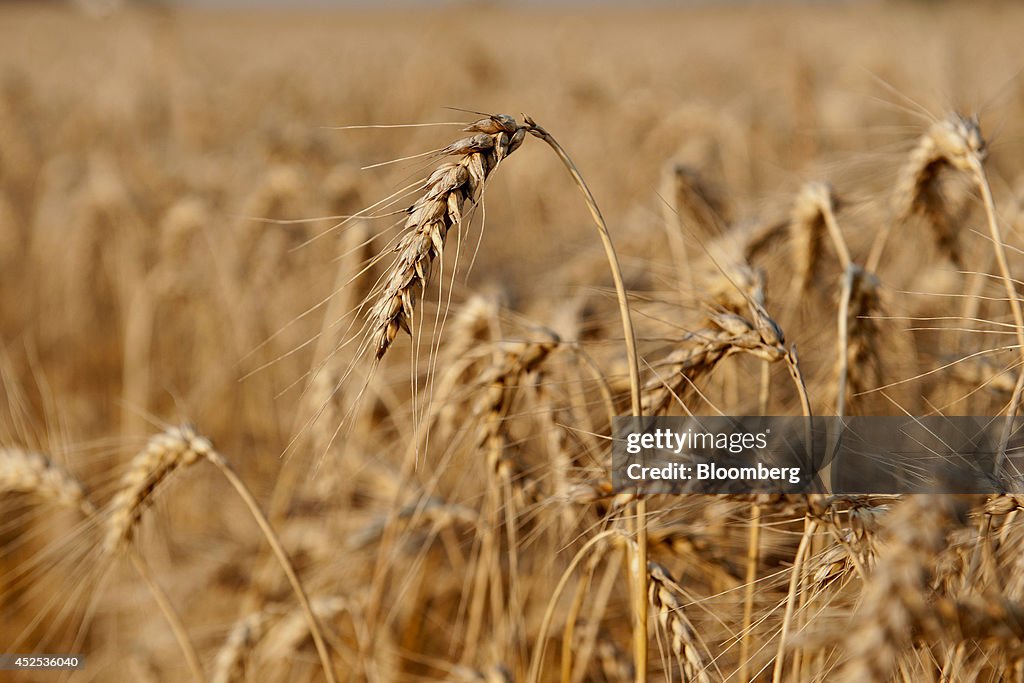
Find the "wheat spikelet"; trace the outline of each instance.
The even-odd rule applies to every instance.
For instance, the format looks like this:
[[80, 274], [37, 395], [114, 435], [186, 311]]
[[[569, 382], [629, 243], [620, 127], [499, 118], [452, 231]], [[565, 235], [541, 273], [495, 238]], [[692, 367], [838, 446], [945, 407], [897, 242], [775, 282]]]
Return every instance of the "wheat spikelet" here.
[[106, 551], [111, 552], [131, 541], [136, 526], [144, 509], [151, 501], [152, 495], [158, 486], [179, 467], [191, 465], [201, 458], [207, 458], [212, 452], [212, 446], [206, 438], [199, 436], [191, 426], [171, 428], [151, 438], [146, 447], [133, 458], [121, 480], [120, 489], [112, 501], [105, 542]]
[[69, 473], [42, 454], [15, 448], [0, 448], [0, 493], [7, 492], [29, 493], [64, 507], [76, 509], [89, 514], [92, 510], [92, 505], [87, 499], [83, 485]]
[[1002, 516], [1024, 508], [1024, 496], [1020, 495], [1001, 494], [992, 497], [985, 503], [984, 510], [985, 514], [996, 516]]
[[707, 293], [707, 297], [716, 307], [738, 315], [746, 315], [751, 304], [762, 306], [765, 302], [765, 273], [760, 269], [752, 267], [745, 261], [728, 261], [726, 265], [718, 265], [723, 259], [716, 259], [715, 268], [704, 281], [703, 288]]
[[527, 131], [511, 116], [495, 115], [478, 121], [463, 129], [474, 134], [453, 143], [443, 149], [441, 154], [461, 157], [460, 161], [443, 163], [433, 171], [423, 186], [423, 194], [408, 210], [409, 215], [405, 222], [405, 233], [396, 247], [398, 254], [369, 313], [371, 339], [376, 359], [382, 358], [401, 329], [411, 330], [416, 297], [426, 287], [433, 261], [441, 255], [448, 232], [462, 224], [465, 206], [479, 201], [486, 180], [501, 161], [520, 146]]
[[836, 544], [830, 547], [813, 558], [808, 567], [808, 572], [814, 585], [819, 588], [823, 588], [846, 574], [852, 565], [849, 553], [845, 546]]

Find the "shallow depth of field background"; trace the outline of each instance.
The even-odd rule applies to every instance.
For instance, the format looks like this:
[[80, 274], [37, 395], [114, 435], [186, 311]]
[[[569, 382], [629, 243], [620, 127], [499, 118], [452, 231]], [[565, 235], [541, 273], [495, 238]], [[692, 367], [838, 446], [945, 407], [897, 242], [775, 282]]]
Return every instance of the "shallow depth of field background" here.
[[[620, 514], [609, 501], [573, 501], [574, 487], [604, 477], [607, 417], [596, 375], [621, 399], [626, 367], [607, 268], [581, 198], [553, 154], [531, 138], [495, 172], [473, 225], [445, 251], [445, 283], [458, 263], [449, 316], [433, 368], [425, 350], [415, 367], [404, 334], [357, 398], [370, 370], [346, 347], [332, 357], [333, 378], [357, 367], [337, 392], [317, 392], [310, 373], [352, 319], [333, 325], [322, 303], [395, 233], [360, 252], [346, 230], [323, 233], [338, 221], [268, 222], [356, 213], [419, 178], [436, 160], [422, 158], [360, 172], [360, 167], [444, 146], [459, 135], [455, 127], [335, 130], [337, 126], [473, 120], [450, 107], [535, 117], [569, 150], [607, 217], [631, 288], [644, 359], [654, 364], [702, 325], [718, 255], [787, 216], [805, 181], [829, 181], [855, 262], [861, 262], [889, 210], [901, 166], [932, 117], [978, 112], [990, 150], [986, 166], [1017, 275], [1022, 270], [1024, 173], [1024, 8], [1012, 3], [858, 3], [847, 5], [557, 8], [464, 4], [435, 8], [234, 11], [129, 6], [102, 17], [61, 3], [0, 3], [0, 446], [40, 450], [79, 478], [102, 511], [132, 455], [165, 426], [189, 421], [229, 459], [268, 510], [310, 593], [325, 605], [322, 617], [343, 680], [524, 680], [555, 583], [584, 542]], [[912, 380], [849, 400], [852, 413], [1000, 414], [1014, 385], [1016, 351], [986, 354], [986, 363], [947, 364], [982, 350], [1014, 344], [1001, 281], [971, 274], [996, 272], [974, 188], [950, 182], [961, 264], [951, 263], [917, 219], [895, 229], [879, 271], [885, 308], [867, 342], [881, 369], [873, 385]], [[101, 551], [103, 519], [82, 519], [23, 492], [0, 496], [0, 651], [58, 651], [75, 643], [91, 662], [71, 680], [189, 680], [175, 642], [128, 562]], [[317, 659], [305, 633], [281, 634], [295, 603], [246, 511], [214, 472], [199, 464], [174, 475], [143, 514], [135, 541], [177, 607], [210, 676], [232, 625], [249, 613], [266, 613], [266, 627], [244, 656], [248, 680], [320, 680]], [[738, 680], [750, 501], [688, 497], [654, 502], [652, 556], [677, 578], [707, 680]], [[846, 518], [815, 538], [813, 556], [840, 573], [820, 580], [811, 561], [796, 617], [802, 661], [789, 651], [784, 680], [822, 680], [842, 669], [854, 650], [845, 640], [865, 578], [835, 553], [856, 540], [865, 566], [886, 565], [870, 534]], [[841, 270], [827, 246], [809, 293], [794, 290], [794, 259], [783, 235], [751, 264], [766, 273], [766, 309], [797, 346], [815, 413], [828, 414], [835, 404], [836, 296]], [[922, 562], [950, 570], [923, 583], [1020, 603], [1019, 528], [981, 516], [948, 531], [975, 538], [948, 541]], [[579, 569], [582, 595], [572, 680], [623, 680], [630, 656], [630, 602], [625, 574], [601, 584], [612, 560]], [[800, 501], [766, 504], [748, 673], [770, 681], [794, 555], [805, 525]], [[925, 628], [898, 654], [899, 670], [908, 680], [998, 678], [1021, 670], [1019, 625], [983, 637]], [[488, 399], [509, 343], [549, 338], [547, 329], [562, 337], [556, 353], [506, 384], [504, 452], [515, 462], [514, 503], [487, 465]], [[744, 414], [758, 410], [760, 363], [728, 358], [687, 397], [690, 411]], [[671, 219], [665, 179], [677, 163], [697, 174], [715, 200], [705, 226]], [[559, 681], [572, 590], [556, 602], [541, 678]], [[652, 680], [681, 680], [671, 638], [651, 637]], [[770, 367], [772, 413], [801, 411], [784, 366]], [[386, 260], [338, 294], [351, 310], [383, 271]], [[671, 229], [683, 230], [694, 279], [682, 278]], [[484, 311], [469, 332], [451, 322], [473, 305]], [[392, 226], [387, 218], [353, 223], [366, 236]], [[981, 302], [966, 321], [960, 297], [969, 288]], [[412, 394], [413, 374], [421, 388], [449, 376], [454, 386]], [[422, 305], [432, 320], [438, 300], [435, 278]], [[418, 454], [423, 419], [439, 422]], [[880, 520], [897, 502], [865, 503]]]

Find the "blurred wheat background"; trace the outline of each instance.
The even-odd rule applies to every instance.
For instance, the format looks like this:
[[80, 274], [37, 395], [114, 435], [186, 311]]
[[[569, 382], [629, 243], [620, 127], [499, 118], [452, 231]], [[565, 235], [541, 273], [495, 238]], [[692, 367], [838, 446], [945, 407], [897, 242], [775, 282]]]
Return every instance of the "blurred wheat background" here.
[[479, 153], [488, 180], [468, 200], [415, 307], [412, 339], [402, 331], [377, 363], [364, 328], [406, 226], [400, 211], [417, 201], [423, 180], [445, 159], [427, 156], [361, 169], [445, 146], [467, 135], [454, 126], [337, 129], [341, 126], [475, 121], [479, 113], [533, 116], [567, 148], [603, 210], [620, 257], [639, 343], [645, 410], [673, 414], [1003, 415], [1019, 400], [1022, 348], [1017, 294], [1024, 244], [1024, 6], [992, 2], [556, 7], [458, 3], [442, 7], [220, 10], [157, 5], [0, 2], [0, 652], [81, 652], [85, 670], [8, 674], [15, 681], [632, 681], [637, 675], [634, 616], [641, 602], [649, 609], [647, 679], [673, 681], [1024, 681], [1024, 498], [660, 496], [646, 502], [644, 595], [636, 595], [637, 501], [609, 491], [610, 415], [630, 413], [629, 365], [610, 271], [579, 193], [553, 154], [529, 135], [515, 154]]

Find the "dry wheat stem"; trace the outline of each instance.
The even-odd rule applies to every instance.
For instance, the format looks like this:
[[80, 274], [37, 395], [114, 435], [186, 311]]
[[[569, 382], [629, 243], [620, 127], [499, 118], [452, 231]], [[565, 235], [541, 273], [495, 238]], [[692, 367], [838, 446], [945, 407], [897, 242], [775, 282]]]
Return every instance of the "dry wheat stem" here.
[[144, 582], [157, 603], [158, 607], [168, 621], [193, 677], [199, 683], [204, 683], [206, 679], [197, 654], [185, 627], [166, 592], [162, 589], [151, 572], [143, 556], [134, 548], [129, 548], [128, 554], [133, 566]]
[[576, 625], [586, 597], [592, 584], [594, 574], [598, 566], [598, 557], [594, 557], [588, 565], [584, 576], [578, 584], [565, 619], [565, 623], [563, 627], [560, 674], [560, 683], [571, 683], [573, 666], [573, 652], [575, 644], [576, 630]]
[[789, 634], [791, 629], [796, 599], [802, 581], [803, 567], [810, 548], [810, 543], [813, 538], [817, 524], [816, 520], [805, 516], [803, 533], [795, 557], [791, 571], [783, 620], [772, 675], [772, 683], [781, 683], [786, 650], [789, 643]]
[[758, 566], [760, 554], [761, 507], [756, 501], [751, 506], [749, 522], [750, 526], [748, 541], [747, 566], [745, 576], [744, 604], [740, 648], [740, 666], [738, 678], [739, 683], [749, 683], [749, 657], [750, 649], [753, 645], [752, 623], [753, 619], [753, 609], [756, 586]]
[[835, 416], [840, 417], [845, 416], [845, 406], [849, 368], [849, 327], [850, 305], [858, 272], [856, 266], [849, 264], [846, 269], [843, 277], [838, 315], [838, 383]]
[[[1015, 282], [1011, 276], [1005, 246], [997, 219], [995, 206], [988, 180], [983, 167], [984, 154], [977, 152], [969, 156], [969, 165], [981, 193], [991, 239], [999, 269], [1010, 305], [1014, 321], [1019, 351], [1024, 364], [1024, 313], [1017, 292]], [[1007, 408], [1007, 417], [996, 460], [994, 473], [998, 476], [1001, 470], [1012, 426], [1012, 422], [1017, 413], [1024, 387], [1024, 365], [1018, 370], [1018, 377], [1010, 403]]]
[[315, 646], [326, 680], [330, 683], [334, 683], [336, 679], [330, 655], [319, 624], [302, 584], [289, 558], [272, 526], [248, 488], [233, 469], [228, 461], [215, 451], [211, 450], [206, 454], [206, 458], [217, 467], [243, 500], [263, 533], [286, 575], [305, 615], [306, 623]]
[[[629, 368], [631, 407], [633, 417], [642, 415], [639, 353], [637, 349], [637, 337], [633, 326], [627, 291], [623, 280], [621, 268], [607, 225], [593, 195], [572, 159], [556, 139], [530, 117], [523, 115], [530, 134], [542, 140], [552, 148], [572, 177], [583, 195], [602, 243], [616, 291]], [[648, 635], [647, 618], [648, 611], [646, 598], [647, 590], [647, 506], [645, 497], [640, 496], [636, 504], [635, 532], [637, 540], [637, 550], [632, 562], [635, 588], [634, 605], [634, 652], [637, 683], [644, 683], [647, 678]]]
[[591, 553], [599, 557], [606, 553], [611, 544], [607, 542], [609, 538], [621, 538], [622, 531], [615, 529], [608, 529], [596, 535], [585, 543], [574, 556], [564, 571], [552, 592], [540, 624], [537, 636], [537, 643], [534, 647], [527, 678], [528, 683], [540, 683], [540, 675], [547, 644], [547, 637], [558, 601], [568, 582], [583, 559]]

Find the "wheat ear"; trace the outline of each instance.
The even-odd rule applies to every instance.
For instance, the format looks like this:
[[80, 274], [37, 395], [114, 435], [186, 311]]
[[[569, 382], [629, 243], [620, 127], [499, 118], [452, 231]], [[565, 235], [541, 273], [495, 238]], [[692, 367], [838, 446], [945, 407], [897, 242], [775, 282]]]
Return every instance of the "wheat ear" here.
[[[644, 387], [645, 397], [644, 414], [653, 415], [663, 412], [673, 400], [681, 398], [698, 379], [712, 372], [719, 362], [732, 355], [741, 353], [750, 354], [769, 363], [781, 360], [786, 354], [784, 338], [780, 329], [767, 315], [762, 307], [752, 305], [752, 309], [759, 321], [755, 322], [743, 316], [732, 313], [713, 312], [709, 315], [710, 327], [688, 335], [682, 340], [688, 343], [669, 354], [664, 360], [652, 365], [655, 374]], [[664, 377], [658, 373], [658, 367], [669, 367], [669, 377]]]
[[212, 450], [212, 446], [208, 440], [198, 435], [191, 426], [171, 428], [151, 438], [143, 450], [132, 459], [128, 469], [122, 477], [120, 487], [111, 504], [111, 510], [107, 523], [105, 547], [109, 553], [130, 543], [137, 525], [145, 508], [151, 503], [154, 491], [178, 468], [188, 466], [207, 456]]
[[656, 613], [659, 624], [668, 636], [670, 647], [679, 667], [683, 681], [693, 681], [699, 683], [709, 683], [710, 679], [705, 671], [706, 667], [698, 649], [698, 640], [692, 625], [684, 613], [679, 588], [666, 568], [656, 562], [651, 561], [648, 565], [649, 583], [649, 600]]
[[423, 193], [408, 210], [409, 215], [405, 222], [405, 231], [396, 248], [398, 255], [388, 274], [375, 303], [370, 310], [371, 338], [376, 358], [381, 359], [392, 344], [400, 329], [411, 330], [416, 298], [423, 290], [428, 282], [433, 261], [441, 255], [449, 231], [462, 225], [466, 205], [474, 206], [480, 199], [486, 180], [501, 161], [520, 146], [527, 130], [509, 115], [494, 115], [479, 120], [463, 129], [473, 134], [444, 147], [440, 154], [461, 157], [458, 162], [444, 162], [432, 172], [423, 186]]
[[844, 637], [850, 645], [850, 658], [837, 673], [836, 681], [888, 681], [898, 664], [899, 652], [911, 643], [914, 632], [928, 626], [936, 617], [934, 606], [929, 603], [935, 557], [946, 547], [948, 530], [958, 525], [964, 510], [963, 501], [953, 497], [919, 495], [910, 497], [890, 514], [883, 531], [883, 537], [888, 543], [863, 589], [861, 602]]
[[31, 493], [60, 506], [79, 510], [88, 516], [95, 509], [86, 497], [84, 488], [79, 481], [42, 454], [17, 448], [0, 448], [0, 492]]
[[940, 172], [947, 168], [968, 172], [973, 170], [973, 159], [983, 160], [987, 152], [977, 118], [952, 113], [945, 119], [934, 123], [919, 140], [900, 172], [895, 191], [894, 220], [887, 222], [873, 244], [866, 265], [867, 270], [876, 272], [883, 252], [894, 224], [901, 225], [914, 215], [923, 216], [930, 226], [939, 249], [956, 265], [960, 265], [956, 235], [943, 199], [940, 184]]
[[[426, 181], [423, 195], [410, 207], [405, 226], [407, 231], [396, 246], [399, 253], [370, 312], [370, 340], [377, 360], [383, 357], [401, 329], [411, 331], [416, 293], [425, 287], [433, 260], [441, 255], [448, 232], [462, 224], [464, 207], [479, 201], [486, 180], [501, 161], [520, 146], [527, 133], [543, 141], [551, 148], [570, 174], [583, 196], [604, 248], [617, 296], [629, 365], [632, 415], [641, 415], [639, 358], [626, 289], [617, 255], [606, 223], [593, 195], [572, 159], [558, 141], [532, 118], [525, 116], [523, 126], [509, 115], [491, 115], [468, 126], [466, 132], [475, 133], [442, 149], [441, 154], [462, 157], [458, 162], [444, 164], [436, 169]], [[647, 550], [646, 527], [646, 502], [641, 498], [637, 503], [636, 529], [638, 548], [633, 567], [636, 589], [634, 623], [634, 647], [637, 660], [636, 681], [645, 681], [647, 674], [647, 639], [646, 566]]]

